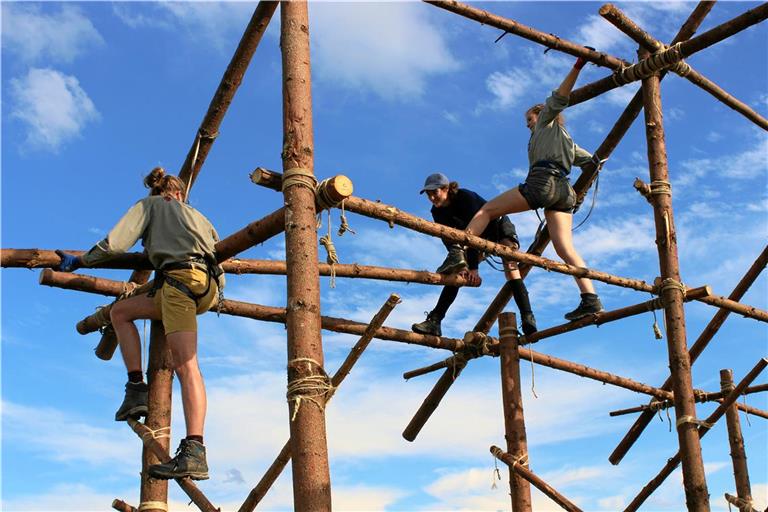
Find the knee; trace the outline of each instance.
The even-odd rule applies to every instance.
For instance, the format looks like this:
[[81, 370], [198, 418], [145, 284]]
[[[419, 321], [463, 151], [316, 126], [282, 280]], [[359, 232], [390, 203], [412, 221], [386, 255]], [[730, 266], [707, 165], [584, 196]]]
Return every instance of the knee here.
[[123, 323], [130, 320], [128, 316], [127, 312], [123, 306], [122, 308], [118, 301], [111, 309], [109, 314], [111, 322], [114, 324], [117, 323]]

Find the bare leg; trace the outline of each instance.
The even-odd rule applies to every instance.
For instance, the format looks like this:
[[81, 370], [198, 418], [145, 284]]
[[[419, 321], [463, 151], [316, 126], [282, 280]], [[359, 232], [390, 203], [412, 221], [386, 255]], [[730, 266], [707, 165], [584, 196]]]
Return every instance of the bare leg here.
[[[573, 215], [569, 213], [550, 210], [545, 210], [545, 216], [548, 230], [554, 246], [556, 253], [562, 258], [565, 263], [575, 266], [585, 268], [586, 264], [573, 246], [572, 229], [571, 231]], [[577, 285], [582, 293], [594, 293], [594, 287], [591, 280], [587, 278], [575, 278]]]
[[[521, 275], [519, 271], [518, 264], [516, 261], [507, 259], [502, 259], [503, 265], [504, 273], [506, 280], [521, 279]], [[514, 250], [518, 250], [519, 246], [509, 239], [504, 238], [500, 242], [501, 244], [513, 248]]]
[[144, 294], [134, 296], [114, 303], [110, 312], [111, 321], [116, 333], [121, 352], [127, 371], [141, 371], [141, 345], [138, 331], [133, 321], [139, 319], [160, 320], [160, 312], [156, 307], [153, 299]]
[[508, 190], [485, 204], [474, 216], [467, 227], [466, 231], [474, 235], [480, 236], [485, 230], [490, 221], [503, 215], [527, 211], [531, 209], [527, 202], [520, 192], [518, 186], [513, 189]]
[[205, 417], [207, 406], [205, 387], [198, 363], [197, 356], [197, 333], [193, 331], [181, 331], [168, 334], [167, 339], [171, 349], [176, 373], [180, 383], [187, 435], [203, 435]]

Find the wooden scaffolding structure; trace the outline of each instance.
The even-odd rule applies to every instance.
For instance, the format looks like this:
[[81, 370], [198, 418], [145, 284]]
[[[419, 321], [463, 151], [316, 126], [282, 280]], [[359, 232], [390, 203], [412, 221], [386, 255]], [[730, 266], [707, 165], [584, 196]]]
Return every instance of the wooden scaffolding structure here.
[[[313, 141], [308, 14], [306, 1], [282, 1], [280, 15], [283, 80], [283, 172], [257, 168], [250, 176], [254, 183], [283, 193], [284, 206], [217, 243], [216, 250], [225, 272], [286, 275], [287, 306], [277, 307], [227, 300], [221, 306], [221, 313], [287, 325], [290, 437], [277, 458], [240, 507], [241, 512], [254, 510], [289, 461], [293, 461], [294, 509], [305, 511], [332, 510], [324, 407], [373, 337], [450, 351], [454, 354], [436, 364], [404, 374], [408, 378], [443, 369], [435, 385], [402, 434], [412, 442], [471, 359], [500, 356], [506, 448], [489, 447], [494, 456], [508, 465], [511, 506], [515, 512], [531, 511], [531, 483], [567, 511], [581, 510], [531, 470], [520, 382], [521, 359], [651, 396], [648, 404], [610, 414], [641, 413], [608, 460], [618, 465], [659, 409], [674, 408], [679, 450], [624, 510], [636, 510], [677, 466], [681, 464], [688, 511], [710, 510], [700, 440], [722, 416], [726, 416], [737, 493], [725, 498], [741, 511], [754, 511], [738, 410], [768, 419], [768, 413], [735, 401], [742, 395], [766, 390], [766, 385], [749, 386], [768, 363], [764, 357], [734, 385], [732, 371], [721, 370], [721, 391], [707, 392], [692, 387], [691, 367], [732, 312], [767, 323], [768, 312], [739, 302], [768, 262], [768, 245], [727, 298], [715, 295], [709, 286], [687, 287], [681, 282], [661, 105], [660, 81], [670, 72], [685, 78], [758, 126], [768, 131], [768, 120], [693, 69], [683, 59], [766, 19], [768, 2], [694, 37], [715, 2], [700, 1], [669, 46], [657, 40], [610, 3], [601, 7], [598, 13], [639, 44], [638, 62], [634, 64], [454, 0], [424, 0], [431, 5], [610, 69], [610, 75], [573, 91], [570, 104], [582, 102], [637, 80], [643, 84], [594, 154], [608, 159], [642, 109], [644, 114], [650, 182], [635, 184], [653, 208], [660, 277], [653, 283], [553, 261], [540, 256], [550, 241], [544, 228], [525, 253], [403, 212], [396, 207], [352, 196], [352, 181], [340, 175], [318, 183], [313, 170]], [[511, 296], [511, 287], [505, 283], [474, 327], [462, 339], [422, 335], [383, 325], [400, 298], [392, 294], [368, 324], [321, 315], [319, 275], [465, 286], [464, 278], [406, 269], [319, 263], [315, 213], [335, 207], [520, 262], [523, 278], [534, 267], [650, 293], [654, 299], [520, 336], [513, 313], [502, 313]], [[652, 310], [664, 310], [671, 376], [659, 388], [532, 350], [526, 346], [566, 332], [622, 319]], [[197, 133], [178, 176], [192, 186], [217, 136], [220, 125], [279, 2], [259, 2]], [[129, 253], [99, 267], [134, 270], [128, 282], [55, 271], [61, 259], [52, 251], [40, 249], [3, 249], [2, 267], [43, 268], [40, 284], [121, 298], [136, 292], [149, 278], [151, 267], [145, 254]], [[161, 322], [152, 322], [149, 361], [149, 414], [144, 423], [131, 420], [129, 425], [143, 441], [143, 467], [168, 460], [169, 438], [154, 433], [170, 429], [172, 369]], [[338, 372], [330, 378], [324, 370], [321, 329], [361, 336]], [[713, 318], [689, 348], [687, 340], [684, 303], [697, 300], [717, 308]], [[168, 482], [142, 476], [139, 511], [167, 510]], [[285, 232], [286, 261], [235, 259], [236, 254]], [[176, 481], [202, 512], [218, 510], [190, 479]], [[109, 306], [77, 323], [81, 335], [98, 330], [108, 318]], [[600, 171], [594, 165], [584, 170], [573, 185], [581, 201]], [[99, 358], [110, 359], [115, 349], [115, 338], [104, 337], [96, 351]], [[718, 401], [720, 406], [705, 420], [698, 419], [695, 403]], [[115, 499], [114, 509], [133, 512], [138, 509]], [[499, 339], [487, 335], [498, 318]], [[299, 405], [302, 399], [313, 401], [318, 407]]]

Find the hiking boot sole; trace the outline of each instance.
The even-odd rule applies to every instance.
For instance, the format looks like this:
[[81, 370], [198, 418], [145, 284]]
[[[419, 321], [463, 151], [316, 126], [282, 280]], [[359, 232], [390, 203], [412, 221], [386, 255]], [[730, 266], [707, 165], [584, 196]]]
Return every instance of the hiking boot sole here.
[[579, 320], [586, 317], [600, 313], [605, 311], [602, 307], [600, 310], [591, 312], [586, 312], [578, 315], [567, 315], [566, 314], [565, 319], [572, 322], [573, 321]]
[[439, 269], [435, 272], [444, 275], [448, 274], [452, 274], [460, 272], [468, 268], [467, 263], [465, 262], [462, 262], [449, 266], [445, 268]]
[[424, 329], [422, 329], [418, 328], [416, 324], [412, 325], [412, 331], [418, 334], [424, 335], [441, 336], [442, 336], [442, 332], [431, 332]]
[[140, 405], [142, 406], [137, 406], [118, 416], [117, 414], [115, 417], [115, 421], [126, 421], [130, 418], [137, 420], [142, 417], [146, 417], [148, 413], [148, 407], [144, 405]]
[[150, 469], [149, 472], [150, 477], [157, 479], [163, 480], [167, 480], [181, 478], [189, 478], [196, 481], [205, 480], [209, 479], [209, 475], [208, 472], [183, 472], [173, 473], [157, 472]]

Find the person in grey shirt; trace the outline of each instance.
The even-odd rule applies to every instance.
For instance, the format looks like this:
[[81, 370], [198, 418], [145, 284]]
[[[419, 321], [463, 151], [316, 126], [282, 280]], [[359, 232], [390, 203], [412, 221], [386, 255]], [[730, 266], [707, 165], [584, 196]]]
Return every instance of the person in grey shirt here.
[[[543, 104], [533, 106], [525, 114], [526, 123], [531, 132], [528, 148], [529, 172], [524, 183], [515, 188], [503, 193], [485, 204], [473, 217], [466, 229], [470, 234], [481, 235], [490, 221], [506, 214], [543, 208], [549, 233], [556, 252], [567, 264], [586, 268], [586, 264], [573, 245], [572, 229], [573, 211], [576, 204], [576, 195], [568, 179], [572, 164], [582, 167], [591, 162], [602, 164], [588, 152], [576, 145], [565, 128], [561, 112], [566, 108], [570, 94], [578, 76], [586, 61], [580, 56], [561, 84]], [[591, 280], [586, 278], [575, 278], [581, 293], [581, 301], [576, 309], [566, 314], [565, 317], [569, 322], [604, 310]]]
[[116, 422], [139, 418], [148, 414], [148, 387], [143, 378], [140, 339], [134, 321], [138, 319], [162, 320], [166, 337], [173, 356], [174, 370], [180, 381], [187, 436], [182, 440], [176, 456], [166, 463], [152, 465], [147, 469], [151, 477], [164, 479], [189, 477], [195, 480], [208, 479], [208, 471], [203, 433], [207, 401], [204, 384], [197, 357], [197, 315], [206, 311], [216, 302], [224, 282], [221, 268], [216, 262], [214, 246], [219, 237], [209, 221], [200, 212], [183, 202], [184, 184], [177, 176], [166, 175], [162, 168], [156, 168], [143, 180], [151, 195], [134, 204], [102, 241], [80, 257], [57, 251], [62, 260], [57, 270], [69, 272], [106, 261], [127, 251], [140, 239], [156, 272], [152, 285], [141, 288], [133, 295], [113, 304], [110, 316], [128, 374], [124, 400], [115, 415]]

